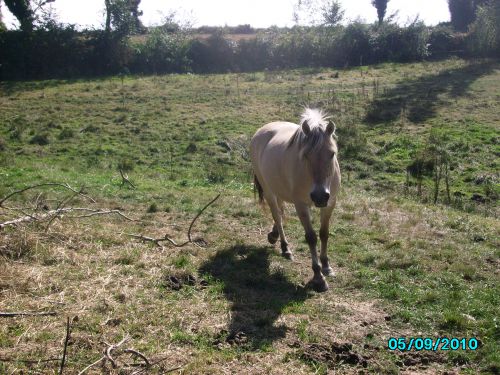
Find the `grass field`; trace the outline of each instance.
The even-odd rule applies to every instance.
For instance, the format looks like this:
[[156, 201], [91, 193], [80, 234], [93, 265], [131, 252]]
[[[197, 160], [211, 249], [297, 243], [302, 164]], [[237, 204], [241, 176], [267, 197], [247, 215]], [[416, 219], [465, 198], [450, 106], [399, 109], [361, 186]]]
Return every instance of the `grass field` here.
[[[61, 362], [68, 316], [72, 325], [65, 366], [66, 374], [76, 374], [102, 357], [104, 348], [129, 336], [128, 341], [115, 351], [117, 369], [108, 361], [90, 368], [87, 373], [166, 373], [202, 374], [453, 373], [500, 373], [500, 266], [498, 206], [499, 185], [500, 63], [493, 61], [454, 60], [410, 64], [387, 64], [341, 70], [319, 69], [216, 75], [127, 76], [88, 80], [0, 83], [0, 198], [26, 186], [47, 182], [67, 183], [91, 196], [97, 203], [57, 187], [43, 187], [15, 195], [0, 207], [0, 223], [23, 215], [36, 205], [41, 213], [64, 206], [119, 210], [138, 222], [111, 215], [72, 219], [69, 214], [60, 219], [0, 229], [0, 312], [27, 311], [55, 311], [55, 316], [0, 318], [0, 373], [56, 373]], [[290, 263], [265, 241], [271, 222], [269, 211], [263, 212], [254, 201], [247, 149], [250, 137], [262, 124], [279, 119], [296, 122], [305, 104], [326, 108], [337, 122], [343, 185], [330, 229], [330, 255], [336, 274], [327, 293], [318, 294], [304, 287], [312, 273], [303, 231], [291, 207], [287, 208], [285, 230], [297, 258]], [[443, 184], [433, 205], [433, 178], [425, 177], [421, 196], [413, 180], [406, 186], [406, 168], [418, 150], [426, 147], [436, 133], [450, 157], [450, 203]], [[399, 352], [386, 349], [390, 337], [439, 337], [478, 338], [478, 350]], [[180, 243], [186, 239], [187, 228], [198, 210], [220, 192], [222, 197], [206, 210], [194, 224], [193, 237], [203, 237], [208, 246], [160, 247], [131, 238], [128, 234], [162, 237], [166, 233]], [[122, 351], [127, 347], [143, 353], [155, 365], [145, 370], [138, 355]], [[122, 183], [120, 168], [137, 188]], [[23, 207], [22, 212], [5, 208]]]

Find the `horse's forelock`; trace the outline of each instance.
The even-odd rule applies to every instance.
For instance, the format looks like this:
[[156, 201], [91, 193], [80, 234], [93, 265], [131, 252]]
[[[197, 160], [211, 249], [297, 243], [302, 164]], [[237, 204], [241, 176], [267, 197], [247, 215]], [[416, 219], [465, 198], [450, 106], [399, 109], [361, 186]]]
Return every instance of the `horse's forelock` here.
[[323, 139], [325, 132], [321, 127], [317, 126], [312, 128], [310, 132], [307, 136], [304, 134], [301, 140], [300, 147], [300, 151], [303, 156], [307, 156], [309, 154], [320, 144]]
[[[301, 155], [306, 156], [311, 153], [322, 140], [325, 134], [325, 130], [328, 123], [328, 117], [322, 110], [316, 109], [306, 108], [301, 116], [300, 126], [290, 139], [289, 143], [289, 147], [296, 143], [298, 143]], [[302, 129], [302, 126], [306, 120], [310, 128], [310, 131], [307, 136]], [[335, 134], [333, 139], [336, 139]]]
[[316, 127], [324, 127], [327, 125], [329, 116], [326, 115], [323, 111], [319, 109], [305, 108], [305, 109], [301, 116], [301, 120], [300, 125], [305, 124], [303, 123], [307, 121], [307, 122], [311, 128]]

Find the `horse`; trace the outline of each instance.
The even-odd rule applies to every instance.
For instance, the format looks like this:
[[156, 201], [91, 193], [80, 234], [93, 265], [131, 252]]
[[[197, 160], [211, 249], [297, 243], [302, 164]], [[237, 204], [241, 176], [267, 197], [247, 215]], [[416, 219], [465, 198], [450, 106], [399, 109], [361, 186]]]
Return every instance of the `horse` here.
[[[252, 138], [250, 145], [250, 153], [254, 175], [254, 186], [259, 196], [260, 204], [265, 200], [270, 208], [274, 222], [272, 229], [268, 234], [267, 239], [273, 245], [280, 239], [282, 254], [286, 259], [294, 260], [283, 229], [284, 202], [293, 203], [305, 232], [305, 238], [310, 250], [314, 275], [309, 284], [318, 292], [323, 292], [329, 289], [324, 276], [333, 276], [334, 272], [330, 266], [327, 254], [327, 245], [329, 234], [329, 223], [340, 187], [341, 180], [340, 169], [337, 157], [338, 150], [335, 132], [336, 126], [322, 110], [306, 108], [301, 116], [300, 125], [281, 121], [268, 123], [259, 129]], [[313, 205], [320, 208], [320, 228], [319, 235], [321, 243], [319, 262], [317, 251], [317, 236], [311, 223], [310, 207]]]

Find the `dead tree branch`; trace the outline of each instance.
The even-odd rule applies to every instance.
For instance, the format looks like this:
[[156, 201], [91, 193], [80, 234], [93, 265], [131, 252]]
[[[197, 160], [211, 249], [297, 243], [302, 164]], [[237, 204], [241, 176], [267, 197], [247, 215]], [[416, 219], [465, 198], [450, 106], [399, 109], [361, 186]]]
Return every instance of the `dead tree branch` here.
[[[74, 193], [73, 195], [61, 201], [56, 208], [55, 211], [58, 212], [66, 206], [78, 193]], [[46, 226], [45, 231], [48, 231], [49, 228], [52, 223], [59, 215], [57, 214], [51, 217]]]
[[79, 375], [81, 375], [83, 374], [91, 368], [106, 360], [106, 358], [107, 357], [103, 356], [101, 358], [89, 365], [81, 371], [77, 374]]
[[124, 174], [123, 170], [121, 169], [119, 169], [120, 174], [122, 179], [122, 184], [120, 185], [125, 186], [123, 185], [128, 184], [134, 189], [136, 189], [136, 187], [129, 179], [128, 175]]
[[53, 316], [57, 315], [57, 312], [52, 311], [42, 312], [27, 311], [23, 312], [0, 312], [0, 317], [8, 317], [27, 316]]
[[67, 351], [67, 348], [69, 340], [70, 334], [70, 319], [71, 318], [67, 317], [66, 334], [64, 344], [63, 355], [59, 371], [59, 375], [62, 375], [64, 369]]
[[188, 240], [182, 243], [178, 244], [172, 239], [166, 235], [160, 238], [154, 238], [146, 236], [135, 234], [126, 234], [129, 236], [141, 240], [145, 242], [153, 242], [156, 246], [161, 247], [161, 242], [168, 242], [175, 247], [180, 248], [192, 243], [200, 247], [204, 247], [199, 244], [205, 244], [205, 241], [201, 238], [196, 239], [192, 239], [191, 231], [196, 221], [207, 208], [220, 198], [221, 194], [220, 193], [203, 207], [193, 219], [190, 224], [187, 233]]
[[38, 359], [37, 360], [27, 359], [26, 359], [6, 358], [0, 357], [0, 362], [20, 362], [30, 364], [34, 364], [52, 362], [57, 362], [61, 361], [61, 358]]
[[139, 357], [144, 361], [146, 368], [148, 368], [152, 365], [151, 364], [149, 360], [145, 355], [138, 351], [133, 349], [125, 349], [124, 352], [133, 354]]
[[111, 344], [104, 342], [106, 348], [104, 351], [104, 355], [96, 361], [91, 364], [78, 373], [78, 375], [82, 375], [91, 368], [103, 362], [105, 364], [107, 360], [115, 370], [118, 366], [116, 359], [125, 353], [129, 353], [141, 358], [144, 362], [145, 369], [147, 369], [156, 364], [151, 362], [145, 355], [135, 349], [127, 348], [123, 350], [115, 355], [114, 352], [116, 351], [128, 341], [130, 340], [130, 336], [127, 334], [119, 343], [115, 344]]
[[191, 231], [193, 226], [195, 222], [201, 214], [221, 196], [220, 192], [218, 195], [203, 207], [200, 211], [194, 218], [191, 222], [188, 231], [188, 238], [189, 242], [193, 242], [192, 238], [191, 237]]
[[[181, 370], [184, 366], [179, 366], [166, 370], [164, 370], [163, 369], [162, 374], [167, 374], [173, 372], [177, 370]], [[139, 370], [132, 373], [131, 375], [137, 375], [142, 374], [148, 370], [148, 368], [144, 368], [144, 369]], [[151, 365], [151, 367], [154, 366], [159, 363], [169, 358], [164, 358], [163, 360], [157, 361]]]
[[101, 210], [86, 208], [82, 208], [70, 207], [64, 208], [65, 207], [49, 211], [45, 213], [36, 213], [8, 221], [0, 224], [0, 229], [9, 226], [14, 226], [25, 222], [50, 220], [49, 224], [56, 218], [66, 213], [71, 212], [89, 212], [83, 215], [67, 216], [69, 218], [75, 219], [86, 218], [98, 215], [104, 215], [115, 214], [129, 221], [139, 221], [129, 217], [125, 215], [119, 210]]
[[37, 188], [50, 186], [61, 187], [71, 191], [89, 200], [93, 203], [96, 203], [94, 199], [83, 193], [82, 190], [78, 191], [73, 188], [68, 184], [56, 183], [43, 183], [41, 184], [34, 185], [18, 190], [17, 190], [7, 195], [7, 196], [0, 200], [0, 207], [2, 207], [5, 202], [13, 196], [17, 194], [20, 194], [28, 190], [34, 189]]
[[106, 343], [108, 346], [105, 352], [105, 358], [109, 360], [112, 365], [113, 368], [117, 368], [116, 362], [113, 358], [112, 356], [112, 352], [117, 349], [130, 339], [129, 335], [127, 334], [119, 343], [110, 345]]

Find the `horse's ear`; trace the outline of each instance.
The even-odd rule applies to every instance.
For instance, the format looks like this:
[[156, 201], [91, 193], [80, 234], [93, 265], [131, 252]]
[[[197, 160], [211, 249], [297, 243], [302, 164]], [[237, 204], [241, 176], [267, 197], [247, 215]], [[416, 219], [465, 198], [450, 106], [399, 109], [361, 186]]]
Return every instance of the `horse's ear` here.
[[336, 129], [336, 125], [330, 120], [327, 126], [326, 130], [329, 135], [330, 135], [334, 134]]
[[311, 130], [309, 125], [306, 119], [302, 124], [302, 130], [307, 137], [309, 135]]

